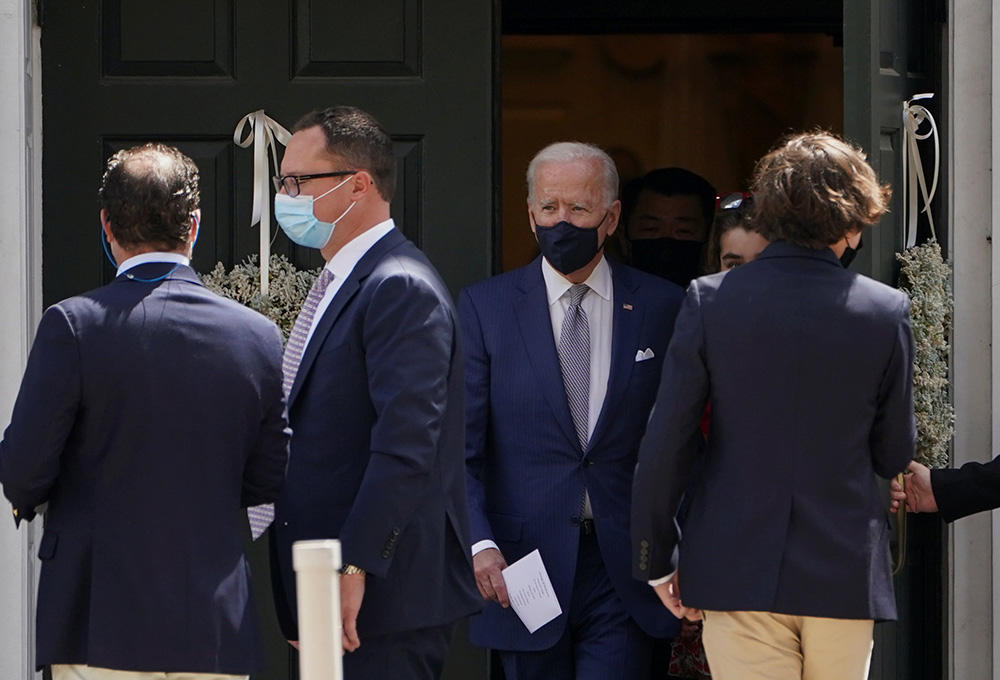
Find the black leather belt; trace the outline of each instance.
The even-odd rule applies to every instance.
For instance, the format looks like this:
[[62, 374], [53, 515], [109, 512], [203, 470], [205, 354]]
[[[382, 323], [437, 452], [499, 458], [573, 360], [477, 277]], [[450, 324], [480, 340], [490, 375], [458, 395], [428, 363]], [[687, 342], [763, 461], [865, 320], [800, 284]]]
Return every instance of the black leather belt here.
[[580, 530], [582, 535], [586, 536], [590, 536], [595, 534], [595, 525], [593, 519], [582, 519], [580, 523]]

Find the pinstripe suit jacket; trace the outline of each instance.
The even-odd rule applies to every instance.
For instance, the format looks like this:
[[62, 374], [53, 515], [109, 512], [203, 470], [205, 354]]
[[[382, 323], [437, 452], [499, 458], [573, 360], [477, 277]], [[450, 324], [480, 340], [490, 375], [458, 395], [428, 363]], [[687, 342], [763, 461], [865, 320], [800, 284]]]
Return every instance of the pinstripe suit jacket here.
[[[459, 319], [466, 344], [467, 424], [467, 464], [472, 541], [494, 539], [509, 564], [538, 548], [564, 613], [531, 636], [512, 611], [491, 603], [471, 621], [471, 641], [494, 649], [543, 650], [554, 644], [565, 629], [579, 542], [580, 503], [584, 486], [589, 490], [599, 544], [610, 579], [633, 618], [651, 635], [666, 636], [675, 633], [677, 622], [661, 604], [649, 586], [632, 580], [629, 567], [629, 516], [633, 473], [641, 440], [659, 382], [662, 361], [683, 296], [678, 286], [628, 267], [612, 264], [613, 316], [611, 368], [606, 398], [586, 455], [579, 444], [565, 394], [539, 258], [526, 267], [483, 281], [462, 291], [459, 300]], [[635, 362], [637, 350], [653, 349], [654, 359]]]

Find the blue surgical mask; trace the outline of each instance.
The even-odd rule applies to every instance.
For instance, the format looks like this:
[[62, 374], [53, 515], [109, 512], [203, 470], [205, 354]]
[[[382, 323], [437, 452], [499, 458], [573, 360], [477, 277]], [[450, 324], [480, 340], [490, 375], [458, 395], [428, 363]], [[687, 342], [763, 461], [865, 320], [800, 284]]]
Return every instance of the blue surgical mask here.
[[303, 195], [293, 197], [280, 193], [275, 196], [274, 209], [276, 219], [288, 238], [298, 245], [311, 248], [321, 249], [328, 243], [338, 222], [357, 204], [353, 200], [348, 208], [335, 220], [331, 223], [321, 221], [315, 216], [313, 204], [350, 181], [352, 177], [348, 178], [318, 197]]

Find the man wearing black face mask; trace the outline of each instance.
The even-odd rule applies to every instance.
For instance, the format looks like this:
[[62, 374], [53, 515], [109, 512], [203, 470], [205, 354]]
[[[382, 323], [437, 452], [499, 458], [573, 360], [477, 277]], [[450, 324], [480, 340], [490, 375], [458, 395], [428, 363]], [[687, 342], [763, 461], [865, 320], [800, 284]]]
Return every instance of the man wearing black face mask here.
[[701, 275], [702, 249], [707, 239], [714, 215], [716, 190], [705, 178], [683, 168], [672, 167], [653, 170], [625, 190], [625, 216], [626, 234], [630, 242], [633, 266], [666, 279], [685, 288], [692, 279]]
[[[585, 680], [614, 677], [629, 680], [647, 677], [652, 639], [674, 635], [679, 623], [658, 603], [650, 587], [629, 580], [628, 559], [630, 489], [638, 445], [647, 420], [683, 292], [664, 280], [606, 260], [602, 248], [619, 223], [618, 176], [613, 162], [601, 149], [582, 143], [557, 143], [540, 151], [528, 168], [528, 219], [543, 255], [527, 266], [464, 289], [459, 299], [459, 317], [466, 345], [467, 423], [467, 462], [471, 532], [477, 583], [487, 608], [470, 622], [473, 643], [499, 650], [508, 680]], [[531, 634], [510, 608], [502, 568], [538, 549], [563, 613]]]

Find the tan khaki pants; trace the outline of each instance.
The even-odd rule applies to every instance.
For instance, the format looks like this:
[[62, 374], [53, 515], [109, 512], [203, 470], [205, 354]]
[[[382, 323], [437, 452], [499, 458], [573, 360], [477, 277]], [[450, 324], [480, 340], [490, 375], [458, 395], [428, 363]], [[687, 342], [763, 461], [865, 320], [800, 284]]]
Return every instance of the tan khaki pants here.
[[83, 665], [53, 665], [51, 668], [53, 680], [248, 680], [249, 676], [245, 675], [210, 674], [198, 673], [165, 673], [124, 671], [100, 668]]
[[705, 611], [704, 616], [703, 640], [713, 680], [867, 680], [873, 643], [873, 621], [784, 615], [764, 612], [737, 612]]

